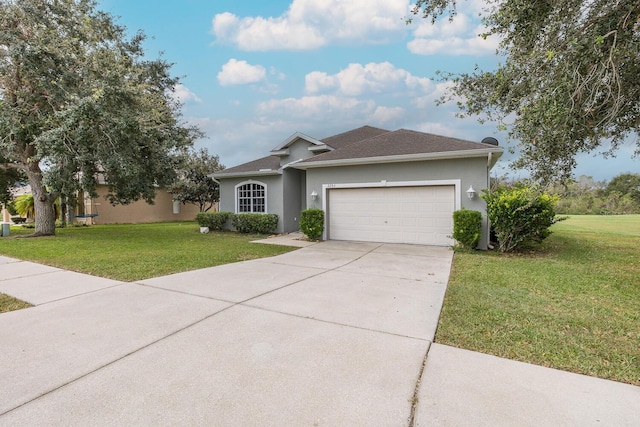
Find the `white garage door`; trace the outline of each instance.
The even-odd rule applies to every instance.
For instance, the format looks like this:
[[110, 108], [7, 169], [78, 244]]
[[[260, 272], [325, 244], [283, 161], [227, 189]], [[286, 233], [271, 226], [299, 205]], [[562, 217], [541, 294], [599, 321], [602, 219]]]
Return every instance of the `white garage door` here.
[[397, 243], [403, 243], [448, 246], [453, 244], [451, 237], [453, 230], [452, 214], [455, 206], [455, 195], [454, 186], [422, 186], [416, 187], [350, 188], [329, 189], [328, 194], [328, 215], [329, 239]]

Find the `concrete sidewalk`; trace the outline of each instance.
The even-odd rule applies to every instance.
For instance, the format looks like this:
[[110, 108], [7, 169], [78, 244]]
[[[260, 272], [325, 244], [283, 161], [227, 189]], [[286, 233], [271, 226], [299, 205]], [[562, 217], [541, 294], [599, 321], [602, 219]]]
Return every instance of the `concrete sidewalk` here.
[[0, 315], [0, 425], [315, 425], [347, 426], [450, 425], [639, 425], [640, 388], [543, 368], [434, 344], [433, 340], [449, 274], [453, 252], [445, 248], [331, 241], [314, 244], [287, 254], [130, 283], [124, 283], [0, 257], [0, 291], [33, 302], [36, 307]]

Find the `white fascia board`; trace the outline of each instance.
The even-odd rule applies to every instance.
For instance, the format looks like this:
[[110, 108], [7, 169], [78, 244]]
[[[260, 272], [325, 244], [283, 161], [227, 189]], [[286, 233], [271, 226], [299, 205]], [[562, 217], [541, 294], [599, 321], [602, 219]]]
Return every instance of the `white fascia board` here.
[[298, 159], [293, 161], [292, 161], [282, 166], [279, 170], [282, 171], [282, 170], [292, 166], [304, 160], [305, 159]]
[[466, 150], [446, 152], [410, 154], [405, 155], [383, 156], [360, 158], [305, 162], [294, 166], [299, 169], [305, 169], [326, 167], [339, 166], [348, 166], [368, 164], [376, 164], [393, 163], [417, 161], [453, 159], [479, 157], [485, 157], [490, 153], [501, 155], [503, 151], [500, 147], [496, 149], [488, 149]]
[[262, 170], [260, 171], [256, 171], [240, 172], [224, 174], [225, 173], [220, 173], [208, 175], [215, 179], [221, 179], [242, 177], [257, 176], [282, 175], [282, 170]]
[[308, 147], [308, 150], [313, 152], [322, 151], [332, 151], [335, 149], [334, 148], [327, 145], [327, 144], [323, 144], [321, 145]]
[[282, 143], [278, 146], [271, 150], [272, 152], [276, 152], [286, 148], [293, 143], [296, 139], [302, 139], [314, 145], [323, 145], [324, 143], [316, 139], [302, 133], [296, 132], [288, 138]]
[[271, 155], [276, 156], [286, 156], [290, 154], [290, 151], [287, 147], [287, 149], [277, 150], [272, 150], [270, 153]]

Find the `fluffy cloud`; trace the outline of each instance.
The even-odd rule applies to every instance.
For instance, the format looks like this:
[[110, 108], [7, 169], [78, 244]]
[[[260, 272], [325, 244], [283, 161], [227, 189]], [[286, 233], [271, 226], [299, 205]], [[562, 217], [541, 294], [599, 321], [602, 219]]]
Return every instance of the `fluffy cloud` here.
[[330, 44], [365, 43], [369, 44], [384, 43], [392, 39], [398, 39], [406, 34], [406, 26], [403, 19], [409, 13], [409, 0], [293, 0], [288, 10], [279, 17], [240, 17], [228, 12], [215, 15], [212, 21], [212, 31], [218, 42], [236, 45], [239, 49], [249, 51], [286, 50], [305, 50], [314, 49]]
[[307, 93], [316, 93], [332, 91], [349, 96], [357, 96], [365, 94], [416, 91], [422, 94], [431, 88], [431, 81], [427, 78], [417, 77], [402, 68], [397, 68], [389, 62], [363, 64], [351, 63], [347, 68], [333, 75], [317, 71], [305, 75], [305, 89]]
[[189, 101], [193, 101], [199, 103], [203, 102], [195, 93], [190, 90], [185, 86], [181, 84], [177, 84], [174, 89], [173, 93], [171, 94], [173, 98], [181, 103], [185, 103]]
[[421, 21], [413, 31], [414, 39], [407, 43], [407, 47], [411, 53], [422, 55], [432, 55], [436, 54], [453, 55], [484, 55], [496, 53], [500, 39], [493, 35], [485, 38], [480, 35], [487, 32], [487, 28], [474, 22], [469, 16], [460, 12], [452, 21], [442, 19], [433, 24], [428, 20]]
[[312, 119], [325, 122], [332, 119], [354, 114], [367, 116], [371, 114], [375, 111], [375, 103], [370, 100], [362, 100], [331, 95], [323, 95], [319, 96], [306, 96], [299, 98], [295, 98], [275, 99], [259, 103], [257, 107], [258, 113], [264, 118], [283, 115], [307, 120]]
[[376, 108], [371, 117], [371, 122], [384, 125], [397, 123], [400, 120], [406, 115], [405, 109], [401, 107], [390, 107], [380, 106]]
[[267, 71], [262, 65], [251, 65], [243, 60], [239, 61], [233, 58], [223, 65], [221, 71], [217, 74], [217, 78], [221, 86], [227, 86], [247, 84], [256, 83], [265, 80]]

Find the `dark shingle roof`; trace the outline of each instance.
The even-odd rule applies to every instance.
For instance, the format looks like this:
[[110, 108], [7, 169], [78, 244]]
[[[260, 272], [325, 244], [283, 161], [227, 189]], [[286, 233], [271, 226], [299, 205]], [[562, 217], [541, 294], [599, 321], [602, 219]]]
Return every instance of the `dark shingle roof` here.
[[322, 139], [321, 141], [334, 148], [341, 148], [356, 142], [362, 141], [374, 137], [391, 132], [387, 130], [370, 126], [364, 126], [359, 128], [336, 135]]
[[492, 145], [474, 142], [404, 129], [395, 131], [386, 133], [364, 140], [354, 142], [336, 150], [321, 154], [305, 160], [300, 163], [310, 163], [324, 161], [353, 159], [431, 153], [497, 148]]
[[263, 169], [268, 169], [276, 171], [280, 168], [280, 157], [276, 156], [268, 156], [230, 168], [225, 169], [214, 175], [222, 175], [239, 173], [250, 172], [254, 172], [259, 171]]
[[[304, 170], [304, 165], [312, 166], [315, 162], [322, 162], [345, 161], [381, 157], [388, 157], [408, 155], [426, 155], [438, 153], [457, 152], [476, 150], [497, 150], [501, 153], [501, 149], [493, 145], [453, 138], [404, 129], [390, 131], [369, 126], [359, 128], [320, 140], [324, 143], [334, 148], [334, 150], [313, 156], [295, 164]], [[257, 174], [267, 174], [271, 171], [276, 174], [281, 167], [281, 158], [277, 156], [269, 156], [226, 169], [214, 175], [222, 177], [238, 174], [242, 175]]]

